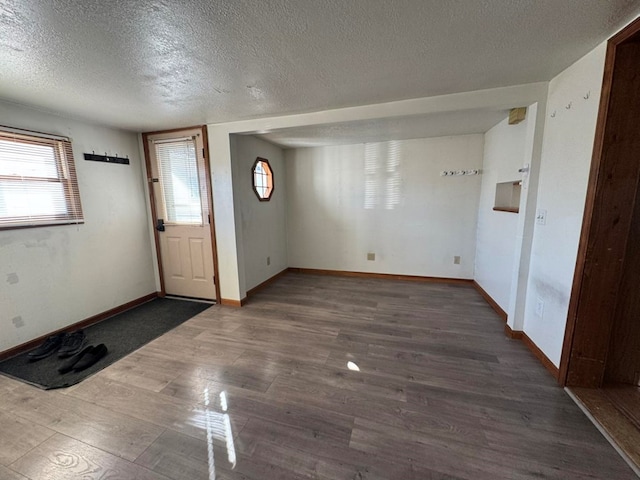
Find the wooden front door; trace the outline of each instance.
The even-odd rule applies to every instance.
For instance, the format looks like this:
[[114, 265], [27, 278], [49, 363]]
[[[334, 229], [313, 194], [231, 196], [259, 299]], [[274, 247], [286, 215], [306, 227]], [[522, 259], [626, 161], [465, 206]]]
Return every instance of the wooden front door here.
[[154, 218], [164, 291], [167, 294], [211, 300], [216, 300], [214, 261], [211, 222], [211, 201], [209, 196], [202, 129], [192, 129], [145, 135], [149, 154], [150, 188], [152, 192], [154, 207]]

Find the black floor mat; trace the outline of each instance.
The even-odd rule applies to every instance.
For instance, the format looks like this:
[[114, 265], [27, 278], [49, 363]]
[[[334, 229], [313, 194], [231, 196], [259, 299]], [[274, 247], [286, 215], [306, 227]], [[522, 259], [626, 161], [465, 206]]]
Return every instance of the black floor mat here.
[[0, 373], [45, 389], [51, 389], [71, 386], [81, 381], [184, 322], [211, 306], [207, 303], [163, 298], [158, 298], [86, 328], [87, 345], [97, 345], [104, 342], [108, 349], [108, 354], [94, 365], [81, 372], [58, 373], [58, 367], [67, 360], [58, 358], [56, 354], [41, 360], [33, 362], [29, 361], [27, 352], [0, 362]]

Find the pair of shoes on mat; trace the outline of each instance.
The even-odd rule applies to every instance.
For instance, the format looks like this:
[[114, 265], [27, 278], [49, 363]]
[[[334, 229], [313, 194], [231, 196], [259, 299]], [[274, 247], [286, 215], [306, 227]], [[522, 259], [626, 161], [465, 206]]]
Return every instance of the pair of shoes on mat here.
[[83, 330], [79, 330], [69, 334], [64, 338], [61, 346], [58, 351], [58, 358], [65, 358], [70, 357], [78, 353], [83, 347], [86, 343], [86, 336]]
[[78, 372], [88, 368], [96, 363], [105, 356], [107, 355], [108, 351], [107, 347], [103, 344], [100, 344], [96, 346], [89, 346], [76, 355], [65, 362], [58, 369], [59, 373], [63, 374], [72, 371]]
[[29, 353], [28, 357], [30, 361], [40, 360], [50, 356], [57, 352], [60, 358], [66, 358], [76, 354], [80, 351], [86, 342], [86, 336], [82, 329], [72, 333], [63, 332], [49, 337], [38, 347]]
[[57, 352], [60, 348], [68, 333], [63, 332], [55, 335], [50, 336], [38, 347], [30, 352], [29, 351], [28, 357], [29, 361], [34, 361], [42, 359], [47, 357]]

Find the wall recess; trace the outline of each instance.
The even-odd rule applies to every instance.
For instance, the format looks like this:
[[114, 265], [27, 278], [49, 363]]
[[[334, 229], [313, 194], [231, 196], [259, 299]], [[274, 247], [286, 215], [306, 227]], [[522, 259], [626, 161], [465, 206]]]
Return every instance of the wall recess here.
[[519, 209], [522, 181], [517, 180], [515, 181], [496, 183], [496, 192], [493, 210], [514, 213], [519, 213]]

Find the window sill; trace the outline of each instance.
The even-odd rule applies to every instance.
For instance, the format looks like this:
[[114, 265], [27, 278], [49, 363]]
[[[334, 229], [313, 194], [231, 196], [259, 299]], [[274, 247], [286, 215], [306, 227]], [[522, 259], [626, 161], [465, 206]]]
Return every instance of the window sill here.
[[0, 226], [0, 231], [5, 230], [25, 229], [34, 228], [49, 227], [69, 225], [81, 225], [85, 223], [83, 219], [82, 221], [69, 221], [53, 223], [32, 224], [16, 225]]
[[493, 207], [494, 212], [495, 211], [499, 211], [518, 214], [519, 212], [519, 208], [503, 207]]

